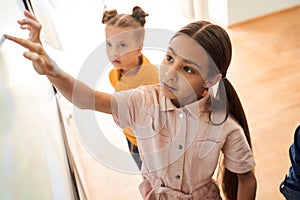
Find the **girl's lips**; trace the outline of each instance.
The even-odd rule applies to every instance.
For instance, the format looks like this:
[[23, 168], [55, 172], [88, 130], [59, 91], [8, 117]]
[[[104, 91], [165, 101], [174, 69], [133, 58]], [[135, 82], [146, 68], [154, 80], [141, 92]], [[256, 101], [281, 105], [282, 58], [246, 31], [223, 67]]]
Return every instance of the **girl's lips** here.
[[167, 83], [162, 82], [161, 85], [162, 87], [166, 89], [171, 91], [175, 91], [177, 89], [173, 87], [166, 84]]
[[113, 64], [119, 64], [122, 63], [118, 60], [113, 60]]

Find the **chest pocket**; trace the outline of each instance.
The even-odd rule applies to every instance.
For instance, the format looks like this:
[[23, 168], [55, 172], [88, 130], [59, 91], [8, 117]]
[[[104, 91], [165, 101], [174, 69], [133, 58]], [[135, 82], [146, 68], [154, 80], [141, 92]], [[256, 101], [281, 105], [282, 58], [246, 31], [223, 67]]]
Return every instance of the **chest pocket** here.
[[207, 130], [205, 137], [204, 137], [197, 141], [195, 141], [196, 149], [195, 154], [197, 155], [193, 155], [199, 159], [203, 159], [207, 157], [208, 156], [215, 156], [220, 157], [217, 155], [219, 155], [221, 148], [222, 142], [223, 140], [221, 136], [222, 136], [223, 125], [219, 126], [216, 126], [210, 125]]
[[212, 141], [202, 141], [200, 142], [196, 142], [196, 149], [195, 154], [197, 155], [193, 155], [199, 159], [203, 159], [209, 155], [209, 154], [213, 154], [213, 155], [217, 153], [218, 155], [220, 151], [220, 144], [216, 142]]

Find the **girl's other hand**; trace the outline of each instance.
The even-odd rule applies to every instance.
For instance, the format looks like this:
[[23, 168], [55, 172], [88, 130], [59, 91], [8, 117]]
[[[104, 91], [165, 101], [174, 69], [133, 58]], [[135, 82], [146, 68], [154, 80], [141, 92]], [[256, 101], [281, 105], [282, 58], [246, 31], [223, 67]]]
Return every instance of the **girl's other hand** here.
[[29, 41], [36, 42], [41, 44], [40, 38], [40, 34], [41, 32], [42, 26], [39, 22], [29, 11], [25, 10], [24, 12], [25, 18], [17, 21], [20, 25], [21, 30], [22, 29], [26, 29], [30, 31], [28, 39]]
[[33, 42], [28, 39], [27, 40], [5, 34], [5, 37], [9, 40], [21, 45], [29, 50], [29, 52], [24, 52], [23, 56], [28, 59], [32, 61], [34, 69], [40, 74], [42, 75], [46, 75], [50, 77], [55, 77], [58, 73], [59, 69], [55, 62], [50, 58], [43, 48], [41, 44], [37, 42]]

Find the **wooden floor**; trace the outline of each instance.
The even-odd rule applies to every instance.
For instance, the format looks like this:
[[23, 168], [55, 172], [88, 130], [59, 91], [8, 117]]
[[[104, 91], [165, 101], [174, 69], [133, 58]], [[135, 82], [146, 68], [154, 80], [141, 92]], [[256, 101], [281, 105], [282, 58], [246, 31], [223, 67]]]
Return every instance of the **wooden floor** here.
[[295, 129], [300, 122], [300, 22], [299, 18], [300, 14], [300, 6], [245, 23], [233, 26], [229, 30], [232, 40], [234, 53], [233, 54], [233, 61], [228, 76], [239, 94], [246, 112], [250, 126], [254, 151], [254, 155], [257, 163], [256, 170], [256, 174], [258, 182], [258, 187], [257, 200], [273, 200], [284, 199], [279, 192], [278, 187], [288, 170], [289, 164], [288, 149], [293, 139], [293, 134]]

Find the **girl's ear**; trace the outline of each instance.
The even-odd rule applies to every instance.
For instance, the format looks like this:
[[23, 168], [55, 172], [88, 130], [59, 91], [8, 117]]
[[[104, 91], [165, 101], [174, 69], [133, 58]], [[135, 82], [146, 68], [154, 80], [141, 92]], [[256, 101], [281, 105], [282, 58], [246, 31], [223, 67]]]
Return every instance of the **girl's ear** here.
[[142, 53], [141, 54], [143, 46], [143, 42], [142, 42], [138, 44], [138, 50], [137, 48], [138, 52], [138, 55], [141, 55]]
[[218, 73], [220, 74], [218, 74], [212, 78], [206, 83], [207, 87], [211, 87], [215, 85], [215, 84], [221, 80], [222, 76], [222, 74]]
[[137, 49], [138, 53], [137, 55], [140, 56], [142, 55], [141, 51], [142, 53], [142, 48], [139, 48]]
[[143, 47], [143, 42], [139, 42], [138, 45], [138, 49], [141, 51]]

